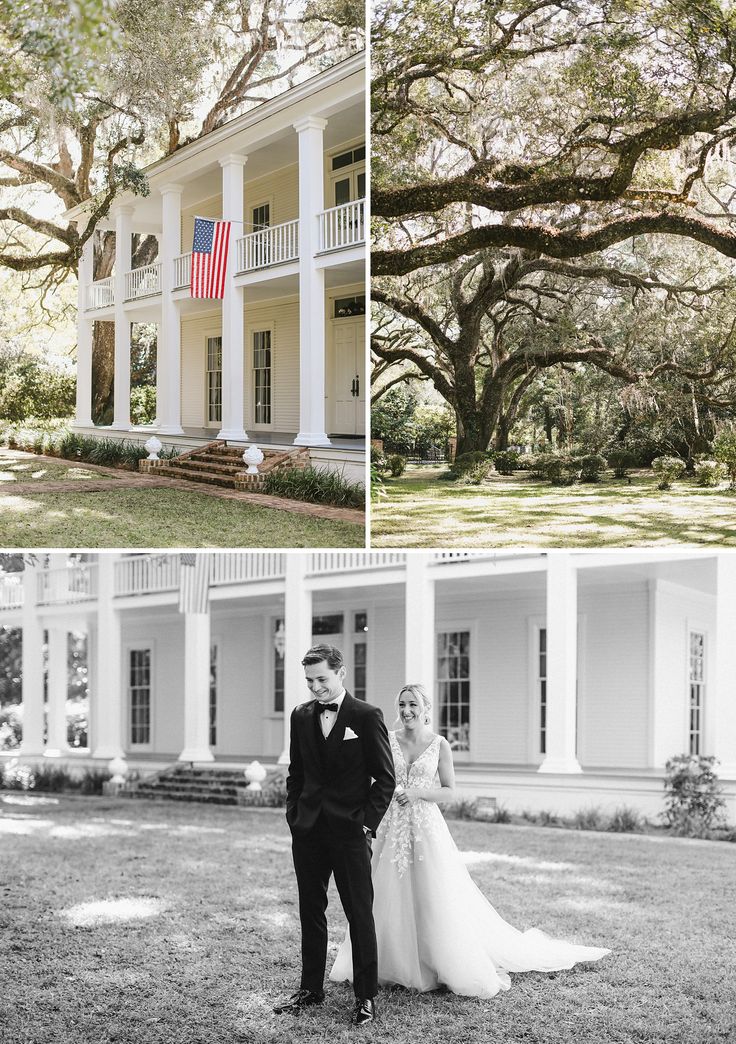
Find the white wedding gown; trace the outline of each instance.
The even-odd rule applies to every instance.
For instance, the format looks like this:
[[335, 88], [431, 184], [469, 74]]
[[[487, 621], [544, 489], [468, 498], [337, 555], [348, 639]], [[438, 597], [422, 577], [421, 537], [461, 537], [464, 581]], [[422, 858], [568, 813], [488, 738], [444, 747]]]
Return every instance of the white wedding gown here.
[[[404, 808], [393, 798], [377, 832], [371, 863], [375, 895], [374, 910], [378, 949], [378, 975], [380, 984], [393, 983], [425, 992], [443, 985], [456, 994], [488, 998], [510, 987], [509, 973], [535, 970], [548, 972], [572, 967], [577, 962], [599, 960], [611, 950], [584, 946], [554, 940], [535, 928], [522, 933], [503, 920], [473, 882], [436, 803], [419, 800]], [[397, 784], [406, 787], [431, 788], [439, 786], [438, 767], [440, 740], [437, 736], [408, 769], [394, 732], [390, 734]], [[349, 928], [329, 976], [332, 981], [353, 980]]]

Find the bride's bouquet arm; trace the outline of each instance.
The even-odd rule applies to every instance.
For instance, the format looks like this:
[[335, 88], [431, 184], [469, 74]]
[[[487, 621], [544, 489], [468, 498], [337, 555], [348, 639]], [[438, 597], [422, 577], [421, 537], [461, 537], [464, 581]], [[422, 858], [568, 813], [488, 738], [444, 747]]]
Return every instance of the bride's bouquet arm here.
[[411, 803], [417, 800], [431, 801], [440, 804], [457, 800], [457, 794], [455, 790], [455, 775], [451, 748], [447, 740], [443, 736], [440, 741], [440, 749], [438, 765], [438, 772], [440, 783], [440, 788], [425, 788], [411, 787], [403, 789], [403, 796]]

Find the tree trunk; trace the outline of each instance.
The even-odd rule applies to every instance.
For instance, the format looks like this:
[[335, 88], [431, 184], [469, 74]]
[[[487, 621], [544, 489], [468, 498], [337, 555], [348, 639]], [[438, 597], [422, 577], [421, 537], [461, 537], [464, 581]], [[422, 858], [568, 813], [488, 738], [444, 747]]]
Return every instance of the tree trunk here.
[[95, 321], [94, 326], [92, 365], [92, 419], [95, 424], [108, 425], [112, 423], [114, 410], [114, 363], [115, 341], [115, 324], [111, 321]]

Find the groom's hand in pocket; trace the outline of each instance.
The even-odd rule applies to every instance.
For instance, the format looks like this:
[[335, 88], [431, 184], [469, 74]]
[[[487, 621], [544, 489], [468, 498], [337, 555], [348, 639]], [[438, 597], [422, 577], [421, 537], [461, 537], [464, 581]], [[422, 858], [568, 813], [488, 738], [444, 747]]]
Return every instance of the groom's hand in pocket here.
[[373, 834], [369, 828], [364, 826], [363, 828], [366, 840], [368, 845], [369, 851], [373, 852], [372, 851]]

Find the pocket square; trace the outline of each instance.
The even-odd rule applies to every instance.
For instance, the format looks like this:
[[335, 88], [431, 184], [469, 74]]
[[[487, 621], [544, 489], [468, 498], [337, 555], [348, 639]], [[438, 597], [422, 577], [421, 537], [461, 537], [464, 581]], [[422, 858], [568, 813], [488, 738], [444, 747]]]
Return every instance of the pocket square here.
[[350, 727], [346, 727], [344, 735], [344, 741], [349, 740], [358, 739], [358, 736]]

